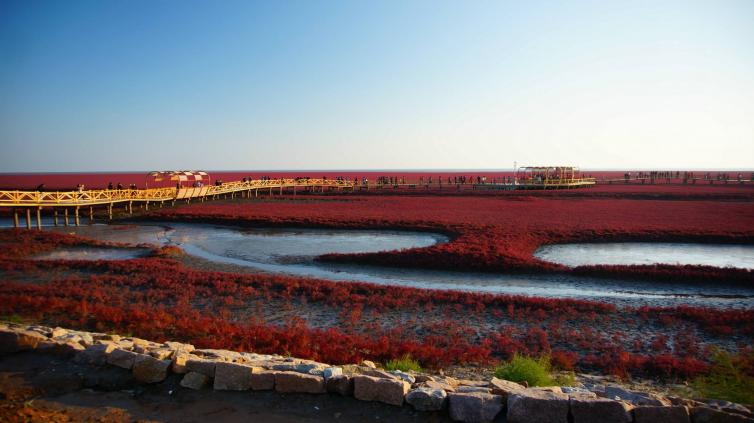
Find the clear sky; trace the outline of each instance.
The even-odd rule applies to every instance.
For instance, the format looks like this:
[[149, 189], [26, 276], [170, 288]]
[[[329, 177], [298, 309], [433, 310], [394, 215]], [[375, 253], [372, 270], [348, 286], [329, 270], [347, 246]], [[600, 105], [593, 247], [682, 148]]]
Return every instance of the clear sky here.
[[0, 172], [180, 169], [337, 169], [510, 168], [514, 160], [520, 164], [573, 164], [588, 168], [754, 168], [754, 0], [523, 1], [268, 1], [4, 1], [0, 3]]

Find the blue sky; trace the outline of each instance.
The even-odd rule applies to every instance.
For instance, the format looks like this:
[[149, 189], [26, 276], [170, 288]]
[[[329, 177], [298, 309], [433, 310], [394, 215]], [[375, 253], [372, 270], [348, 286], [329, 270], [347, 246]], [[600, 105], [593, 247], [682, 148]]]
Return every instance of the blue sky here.
[[269, 1], [1, 1], [0, 10], [0, 172], [141, 170], [183, 168], [230, 169], [508, 168], [518, 164], [573, 164], [591, 168], [753, 168], [754, 160], [754, 1], [467, 1]]

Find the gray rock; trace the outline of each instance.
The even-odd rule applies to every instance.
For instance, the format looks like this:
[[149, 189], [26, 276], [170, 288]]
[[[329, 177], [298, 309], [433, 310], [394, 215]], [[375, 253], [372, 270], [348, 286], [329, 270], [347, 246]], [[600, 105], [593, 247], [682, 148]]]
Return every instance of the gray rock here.
[[92, 336], [95, 341], [105, 341], [118, 342], [122, 339], [119, 335], [113, 334], [93, 334]]
[[728, 401], [723, 400], [709, 399], [711, 400], [706, 400], [701, 404], [694, 404], [694, 406], [706, 404], [722, 411], [735, 414], [741, 414], [745, 416], [750, 418], [754, 417], [754, 413], [748, 408], [740, 404], [735, 403]]
[[690, 419], [688, 411], [685, 406], [638, 406], [633, 410], [634, 420], [635, 423], [650, 423], [654, 422], [671, 423], [689, 423]]
[[507, 401], [507, 418], [509, 423], [536, 423], [540, 422], [547, 423], [566, 423], [569, 410], [569, 398], [567, 394], [549, 392], [540, 390], [528, 389], [509, 394]]
[[486, 387], [470, 386], [460, 386], [456, 388], [455, 392], [462, 393], [491, 393], [491, 389]]
[[301, 363], [295, 364], [281, 364], [273, 365], [272, 370], [283, 371], [296, 372], [304, 374], [317, 375], [322, 376], [326, 367], [324, 364], [316, 363]]
[[383, 378], [361, 375], [354, 376], [354, 398], [365, 401], [376, 401], [399, 406], [403, 403], [404, 397], [411, 387], [407, 382], [393, 378]]
[[692, 423], [750, 423], [754, 422], [754, 419], [738, 414], [730, 413], [720, 410], [707, 407], [695, 407], [691, 409], [690, 415]]
[[[457, 386], [463, 386], [484, 387], [488, 387], [489, 383], [485, 381], [481, 380], [472, 380], [460, 379], [455, 381]], [[446, 378], [449, 379], [451, 378]]]
[[394, 380], [400, 380], [400, 378], [396, 375], [383, 370], [377, 369], [366, 368], [360, 373], [363, 375], [373, 377], [389, 379]]
[[562, 393], [569, 394], [577, 394], [582, 397], [590, 397], [594, 398], [597, 397], [596, 393], [585, 388], [564, 386], [565, 387], [560, 387]]
[[22, 351], [32, 350], [36, 348], [39, 342], [47, 340], [47, 337], [35, 331], [8, 329], [0, 330], [0, 353], [12, 353]]
[[171, 342], [169, 341], [164, 343], [165, 347], [174, 351], [180, 351], [184, 352], [189, 353], [195, 350], [195, 348], [193, 345], [176, 342]]
[[275, 375], [279, 372], [275, 371], [264, 370], [256, 371], [256, 369], [252, 373], [250, 377], [250, 383], [251, 389], [256, 391], [261, 390], [273, 390], [275, 387]]
[[392, 370], [394, 371], [390, 371], [390, 373], [396, 376], [400, 379], [405, 381], [410, 384], [414, 384], [416, 380], [415, 377], [405, 372], [397, 370]]
[[340, 375], [338, 376], [334, 376], [326, 380], [326, 388], [327, 392], [332, 393], [337, 393], [344, 396], [353, 396], [354, 392], [354, 382], [352, 377], [345, 375]]
[[132, 370], [134, 378], [140, 382], [145, 383], [155, 383], [163, 381], [167, 377], [167, 373], [171, 363], [171, 360], [160, 360], [154, 357], [147, 355], [140, 355], [134, 359], [134, 362]]
[[405, 397], [406, 402], [413, 406], [417, 411], [436, 411], [441, 410], [445, 407], [447, 400], [447, 395], [445, 391], [441, 389], [433, 389], [424, 387], [411, 390]]
[[238, 391], [249, 390], [251, 387], [251, 376], [254, 368], [245, 364], [226, 362], [217, 362], [215, 367], [214, 382], [214, 390], [233, 390]]
[[213, 359], [217, 361], [236, 362], [243, 361], [243, 356], [241, 353], [233, 351], [218, 349], [196, 349], [192, 350], [193, 354], [207, 359]]
[[479, 393], [450, 393], [448, 396], [450, 417], [455, 421], [468, 422], [474, 422], [474, 423], [491, 421], [499, 414], [503, 407], [502, 397], [498, 395]]
[[186, 362], [192, 357], [190, 354], [180, 351], [175, 351], [172, 357], [172, 361], [171, 368], [172, 372], [178, 374], [185, 374], [189, 371], [186, 367]]
[[510, 381], [493, 377], [489, 384], [492, 393], [503, 397], [503, 401], [507, 403], [508, 394], [517, 392], [526, 389], [523, 385]]
[[195, 372], [189, 372], [185, 374], [180, 383], [180, 386], [196, 390], [198, 390], [205, 386], [209, 380], [209, 377], [203, 374]]
[[74, 358], [74, 362], [82, 364], [97, 365], [104, 365], [107, 361], [108, 356], [116, 347], [112, 344], [97, 344], [86, 348], [84, 351], [80, 351]]
[[133, 367], [135, 359], [140, 355], [137, 353], [118, 348], [114, 348], [107, 357], [107, 363], [119, 367], [130, 370]]
[[415, 383], [420, 383], [430, 381], [434, 381], [436, 380], [433, 376], [425, 374], [418, 374], [414, 375], [415, 379]]
[[333, 377], [343, 375], [343, 371], [342, 368], [338, 367], [328, 367], [323, 370], [323, 377], [327, 380]]
[[210, 359], [205, 359], [190, 355], [188, 359], [186, 359], [185, 368], [189, 371], [200, 373], [205, 375], [211, 378], [214, 378], [216, 363], [217, 365], [217, 361]]
[[598, 395], [604, 395], [606, 398], [622, 400], [637, 405], [667, 406], [671, 404], [669, 400], [654, 394], [635, 391], [629, 391], [619, 386], [609, 385], [605, 387], [604, 393], [598, 393]]
[[175, 351], [165, 348], [159, 348], [157, 349], [153, 349], [148, 352], [151, 356], [156, 358], [160, 360], [163, 360], [171, 358], [174, 352]]
[[359, 364], [362, 366], [368, 367], [371, 368], [376, 368], [376, 367], [375, 363], [369, 360], [364, 360]]
[[419, 384], [419, 387], [427, 387], [433, 389], [442, 389], [448, 392], [455, 392], [455, 387], [449, 384], [442, 380], [429, 380]]
[[632, 421], [631, 410], [633, 407], [624, 402], [603, 398], [596, 398], [592, 397], [593, 393], [589, 393], [592, 395], [576, 394], [572, 394], [570, 398], [570, 411], [573, 418], [573, 423], [601, 423], [605, 422], [618, 423], [628, 423]]
[[55, 338], [57, 338], [65, 335], [68, 334], [68, 330], [64, 329], [65, 328], [56, 327], [51, 331], [50, 336], [50, 337]]
[[280, 371], [275, 374], [275, 391], [282, 393], [310, 393], [314, 394], [326, 392], [325, 388], [324, 379], [322, 376], [293, 372]]

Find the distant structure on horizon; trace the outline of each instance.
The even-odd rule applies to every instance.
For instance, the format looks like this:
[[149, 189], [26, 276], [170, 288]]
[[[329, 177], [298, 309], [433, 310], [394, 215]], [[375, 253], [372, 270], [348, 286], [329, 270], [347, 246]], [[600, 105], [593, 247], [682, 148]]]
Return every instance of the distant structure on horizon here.
[[591, 177], [583, 177], [579, 168], [574, 166], [524, 166], [519, 168], [515, 168], [514, 180], [514, 184], [518, 187], [526, 189], [560, 189], [577, 188], [591, 186], [596, 184], [596, 179]]

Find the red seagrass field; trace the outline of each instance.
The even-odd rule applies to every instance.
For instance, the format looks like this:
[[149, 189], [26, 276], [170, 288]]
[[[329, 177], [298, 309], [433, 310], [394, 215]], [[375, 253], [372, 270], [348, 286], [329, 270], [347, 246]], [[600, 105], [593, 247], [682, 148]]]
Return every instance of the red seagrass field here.
[[[209, 265], [173, 247], [154, 248], [149, 257], [112, 261], [29, 261], [32, 254], [66, 245], [99, 245], [95, 241], [61, 233], [3, 230], [1, 240], [0, 313], [62, 325], [127, 333], [154, 339], [182, 339], [204, 347], [231, 348], [286, 354], [338, 363], [370, 359], [381, 361], [409, 354], [426, 367], [471, 366], [488, 367], [518, 352], [532, 355], [549, 354], [557, 367], [621, 375], [687, 378], [707, 372], [710, 354], [718, 347], [729, 351], [754, 369], [754, 309], [714, 309], [686, 306], [662, 307], [622, 306], [594, 301], [422, 289], [353, 282], [339, 282], [246, 271], [231, 266]], [[361, 254], [324, 254], [318, 260], [383, 266], [482, 272], [596, 276], [615, 280], [639, 279], [661, 284], [712, 284], [754, 287], [753, 272], [743, 269], [671, 265], [567, 267], [535, 259], [533, 252], [542, 245], [571, 242], [648, 241], [754, 244], [754, 190], [750, 184], [671, 184], [602, 183], [590, 189], [559, 191], [442, 190], [430, 188], [268, 196], [211, 201], [149, 211], [130, 218], [135, 224], [142, 220], [215, 223], [249, 227], [281, 227], [414, 230], [444, 233], [451, 241], [424, 248]]]

